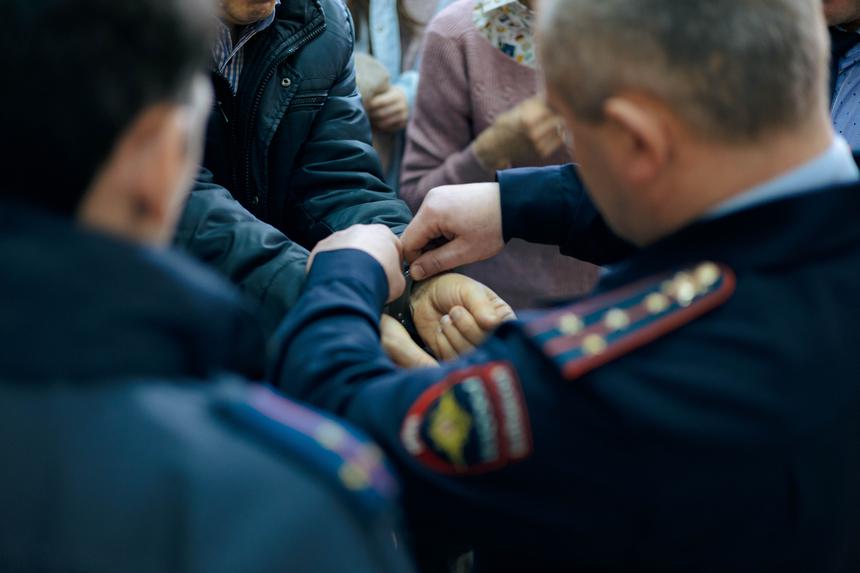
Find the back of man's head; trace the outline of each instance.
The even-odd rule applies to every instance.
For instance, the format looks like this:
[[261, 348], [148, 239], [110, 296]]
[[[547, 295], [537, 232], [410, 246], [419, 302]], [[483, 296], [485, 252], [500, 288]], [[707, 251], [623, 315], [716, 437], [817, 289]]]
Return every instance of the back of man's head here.
[[729, 141], [758, 140], [770, 133], [799, 127], [826, 102], [828, 50], [820, 0], [543, 0], [542, 28], [546, 47], [542, 54], [548, 81], [557, 88], [581, 120], [600, 120], [605, 100], [623, 91], [642, 91], [666, 103], [692, 128], [711, 139]]
[[0, 0], [4, 28], [0, 42], [0, 68], [5, 72], [4, 88], [0, 94], [0, 122], [5, 140], [0, 177], [0, 199], [15, 199], [65, 214], [73, 214], [121, 135], [147, 107], [163, 102], [178, 102], [189, 96], [194, 72], [205, 67], [214, 11], [211, 0]]

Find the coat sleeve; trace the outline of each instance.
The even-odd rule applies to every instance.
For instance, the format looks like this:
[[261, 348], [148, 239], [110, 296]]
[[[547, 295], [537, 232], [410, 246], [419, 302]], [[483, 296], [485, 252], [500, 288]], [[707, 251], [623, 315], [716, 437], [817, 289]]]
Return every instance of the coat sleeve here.
[[[584, 516], [619, 511], [635, 491], [613, 492], [608, 484], [590, 481], [603, 472], [624, 475], [627, 458], [611, 445], [616, 437], [598, 432], [600, 412], [591, 410], [586, 389], [562, 402], [553, 388], [564, 382], [552, 361], [544, 356], [516, 322], [506, 325], [475, 353], [439, 367], [410, 370], [398, 369], [381, 351], [377, 320], [388, 288], [382, 268], [369, 256], [357, 251], [346, 250], [318, 255], [300, 302], [277, 336], [280, 352], [270, 375], [283, 391], [341, 416], [369, 433], [385, 449], [398, 468], [405, 487], [404, 500], [415, 535], [435, 551], [456, 551], [462, 544], [515, 547], [520, 554], [546, 546], [546, 524], [551, 518], [543, 510], [558, 503], [539, 483], [561, 456], [586, 458], [597, 450], [587, 476], [574, 472], [562, 478], [571, 504], [577, 505]], [[566, 444], [557, 439], [561, 420], [579, 427], [564, 427], [576, 437]], [[621, 525], [613, 534], [621, 535]]]
[[231, 196], [228, 190], [214, 183], [211, 172], [203, 167], [191, 193], [176, 233], [175, 244], [193, 256], [213, 266], [225, 275], [247, 295], [262, 304], [265, 330], [271, 332], [296, 302], [304, 282], [308, 252], [301, 246], [289, 239], [277, 229], [260, 221]]
[[603, 265], [617, 262], [633, 252], [635, 247], [615, 234], [609, 227], [591, 200], [574, 166], [569, 165], [534, 168], [513, 169], [499, 172], [497, 176], [500, 186], [504, 240], [518, 238], [529, 242], [559, 246], [562, 253], [594, 264]]
[[329, 92], [327, 100], [317, 116], [299, 154], [291, 181], [290, 192], [296, 205], [291, 205], [286, 215], [292, 239], [310, 248], [333, 232], [358, 224], [383, 224], [400, 234], [412, 218], [408, 208], [385, 182], [378, 156], [372, 146], [370, 124], [362, 105], [356, 85], [354, 62], [351, 56], [345, 59], [345, 64], [340, 77]]
[[469, 89], [466, 65], [460, 45], [454, 40], [440, 35], [430, 24], [420, 66], [421, 88], [416, 97], [413, 115], [407, 134], [400, 194], [413, 211], [417, 211], [430, 189], [443, 185], [470, 183], [492, 180], [492, 173], [481, 166], [472, 149], [473, 133], [471, 111], [468, 99]]

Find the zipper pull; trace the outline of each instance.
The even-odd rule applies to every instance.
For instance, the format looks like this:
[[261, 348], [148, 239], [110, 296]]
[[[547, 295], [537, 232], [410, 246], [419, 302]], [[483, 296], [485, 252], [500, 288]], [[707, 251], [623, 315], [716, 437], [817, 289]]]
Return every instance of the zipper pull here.
[[226, 124], [229, 124], [230, 122], [229, 118], [223, 108], [222, 103], [219, 99], [217, 103], [218, 108], [222, 115]]

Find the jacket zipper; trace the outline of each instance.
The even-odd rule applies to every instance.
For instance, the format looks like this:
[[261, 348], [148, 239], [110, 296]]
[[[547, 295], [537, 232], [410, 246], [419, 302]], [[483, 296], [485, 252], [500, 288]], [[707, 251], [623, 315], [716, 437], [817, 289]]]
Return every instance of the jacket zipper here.
[[[234, 115], [233, 122], [230, 118], [224, 108], [224, 100], [220, 97], [220, 93], [216, 94], [217, 96], [216, 104], [224, 120], [230, 140], [231, 149], [236, 150], [239, 138], [237, 127], [236, 114], [236, 97], [228, 80], [221, 73], [216, 73], [217, 81], [223, 83], [219, 91], [223, 92], [226, 90], [228, 100]], [[231, 172], [232, 184], [235, 187], [238, 183], [238, 170], [235, 162], [231, 162], [232, 166]]]
[[322, 104], [327, 100], [327, 96], [302, 96], [298, 97], [294, 97], [290, 105], [291, 110], [297, 109], [303, 107], [313, 107]]
[[[262, 99], [265, 87], [274, 75], [276, 71], [280, 67], [299, 49], [315, 39], [325, 31], [326, 27], [325, 22], [307, 34], [303, 41], [291, 47], [277, 63], [270, 68], [263, 80], [259, 85], [249, 118], [248, 129], [248, 134], [246, 142], [245, 165], [245, 192], [246, 200], [251, 201], [251, 144], [253, 137], [253, 129]], [[263, 204], [265, 197], [261, 194], [258, 205]]]

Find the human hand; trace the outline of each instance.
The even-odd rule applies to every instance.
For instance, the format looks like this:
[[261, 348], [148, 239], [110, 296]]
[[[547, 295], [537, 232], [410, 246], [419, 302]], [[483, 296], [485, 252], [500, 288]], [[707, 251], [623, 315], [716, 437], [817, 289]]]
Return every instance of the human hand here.
[[434, 278], [416, 286], [411, 297], [412, 318], [418, 333], [438, 359], [451, 360], [479, 346], [502, 322], [516, 318], [512, 308], [486, 286], [463, 275], [449, 273]]
[[407, 330], [398, 320], [388, 315], [383, 315], [380, 323], [381, 339], [382, 346], [386, 353], [396, 365], [405, 368], [414, 368], [438, 366], [438, 362], [414, 342]]
[[[462, 265], [487, 259], [499, 253], [504, 247], [502, 228], [500, 190], [497, 182], [467, 185], [438, 187], [429, 192], [415, 217], [402, 236], [405, 257], [411, 264], [410, 272], [413, 279], [419, 281]], [[448, 240], [444, 245], [433, 247], [433, 241]]]
[[398, 132], [406, 127], [409, 116], [408, 98], [404, 89], [399, 86], [391, 86], [388, 90], [370, 99], [367, 103], [366, 107], [372, 126], [378, 130], [389, 133]]
[[515, 164], [532, 165], [547, 158], [564, 145], [564, 125], [562, 119], [549, 109], [540, 96], [535, 96], [523, 102], [498, 117], [494, 123], [477, 137], [473, 145], [473, 150], [479, 161], [485, 169], [493, 171], [510, 167]]
[[385, 225], [356, 225], [333, 234], [318, 243], [309, 256], [307, 269], [311, 269], [317, 255], [324, 252], [352, 249], [362, 251], [370, 255], [382, 266], [387, 278], [389, 289], [387, 302], [390, 302], [400, 297], [404, 291], [406, 285], [402, 270], [402, 249], [399, 238]]

